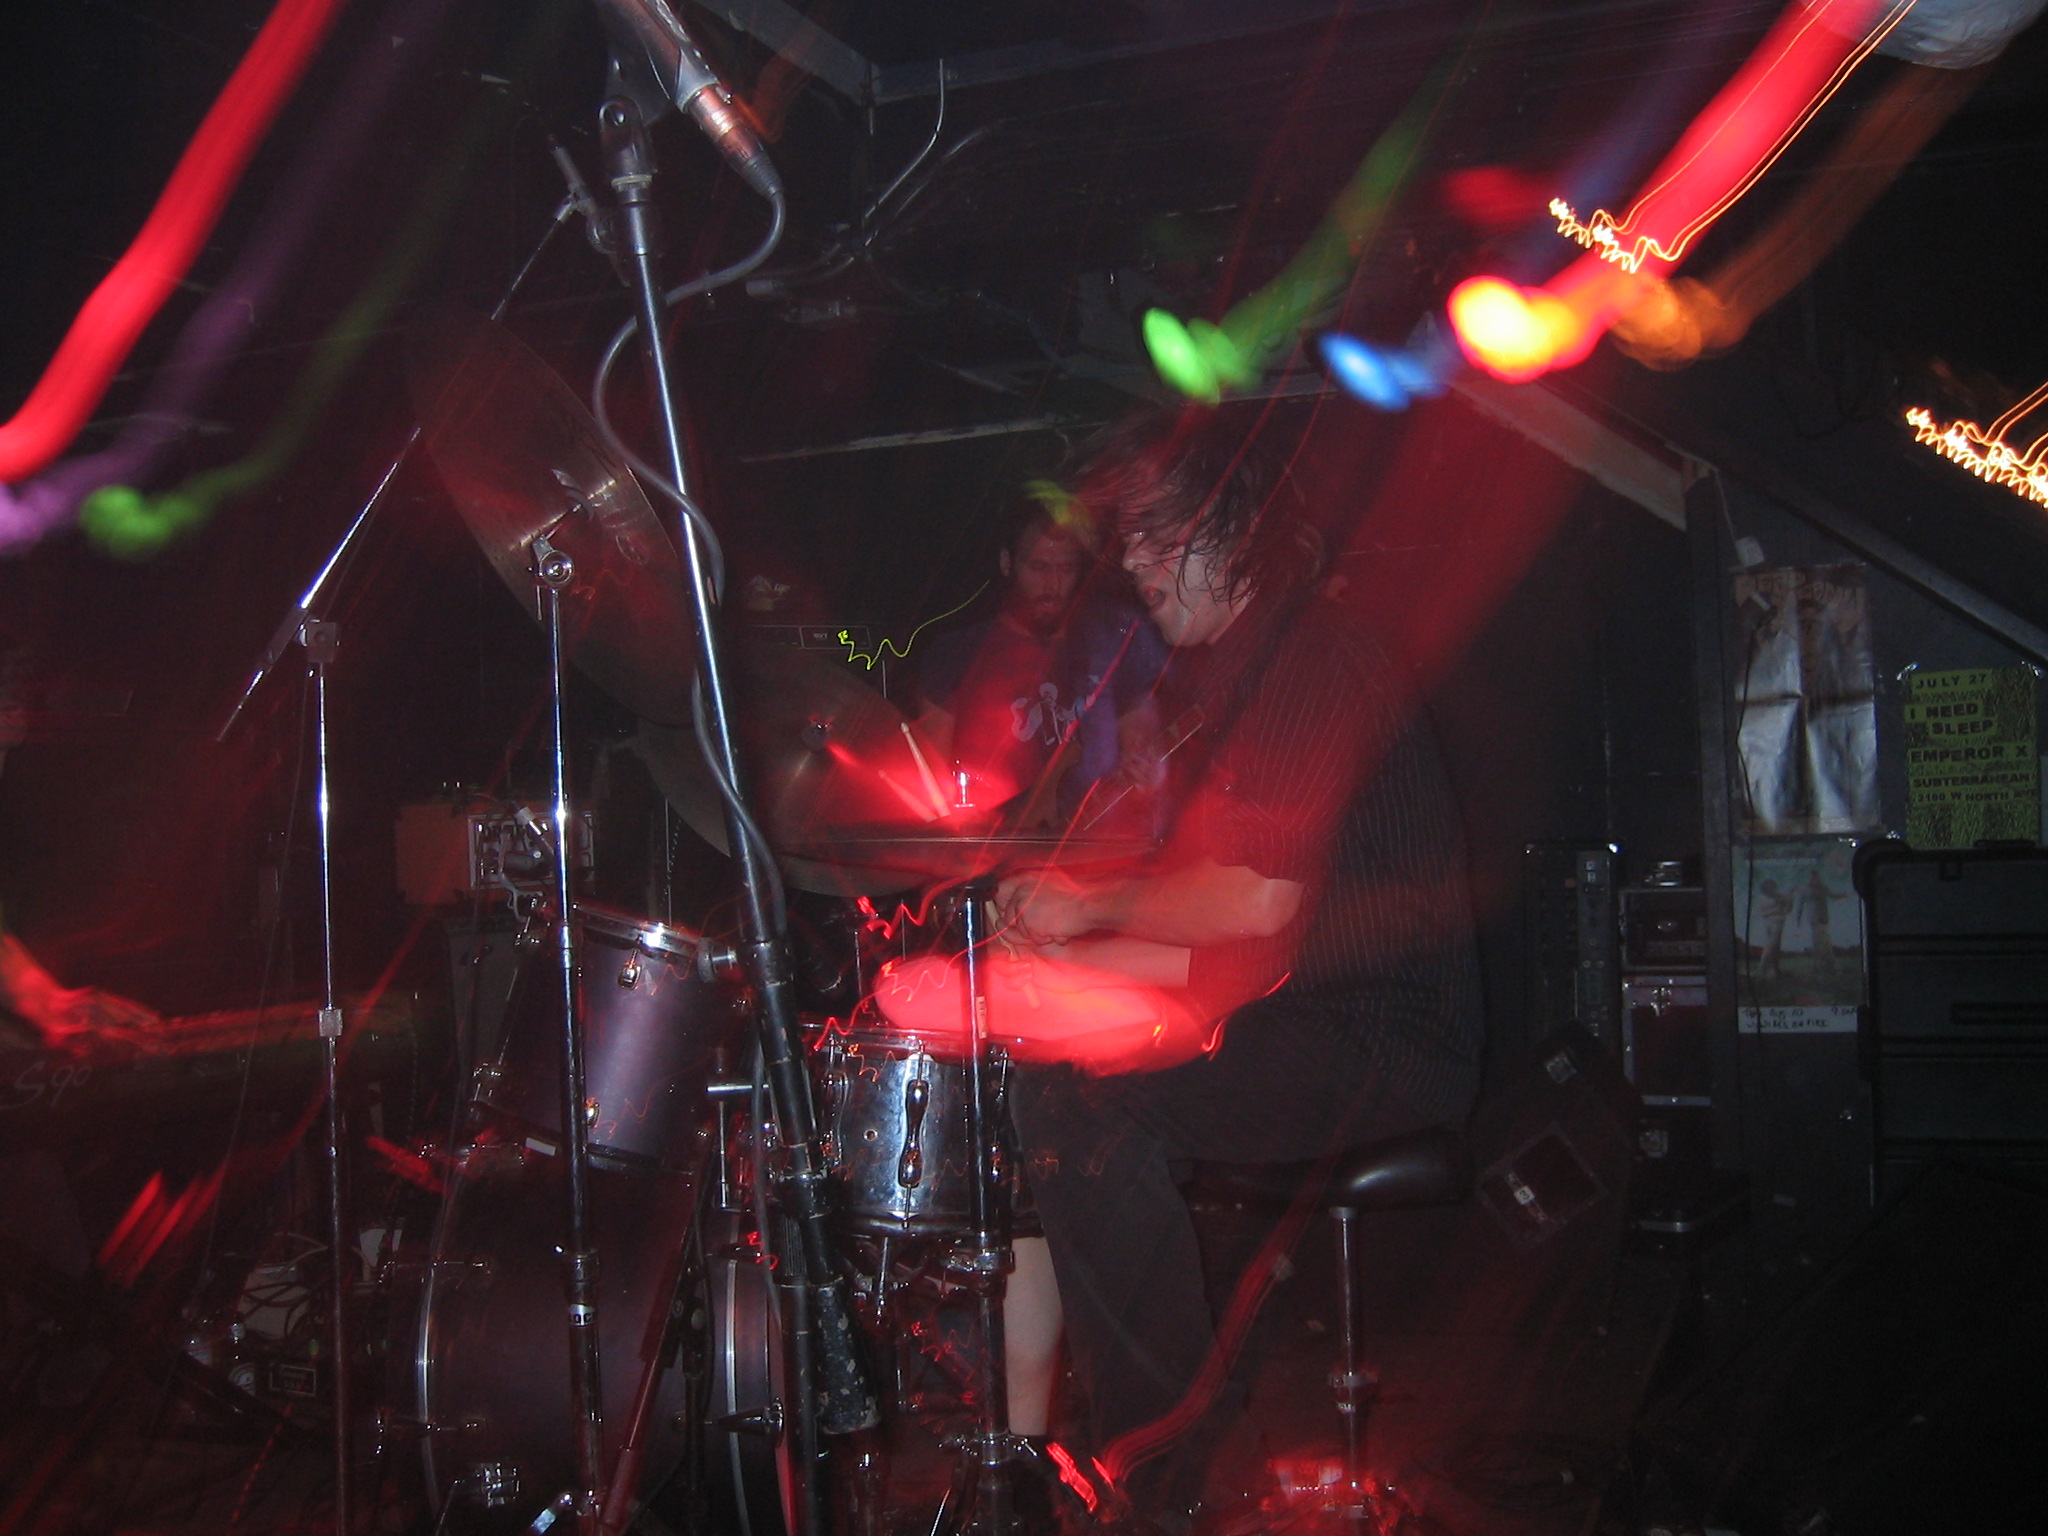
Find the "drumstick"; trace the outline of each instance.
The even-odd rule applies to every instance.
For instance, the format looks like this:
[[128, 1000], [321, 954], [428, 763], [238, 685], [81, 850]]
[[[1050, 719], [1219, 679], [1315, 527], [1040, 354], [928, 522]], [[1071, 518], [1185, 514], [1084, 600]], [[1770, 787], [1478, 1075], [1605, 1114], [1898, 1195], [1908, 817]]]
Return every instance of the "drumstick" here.
[[987, 917], [996, 936], [1011, 960], [1019, 964], [1022, 972], [1022, 988], [1028, 1005], [1035, 1010], [1042, 1006], [1042, 998], [1032, 978], [1029, 958], [1020, 958], [1017, 948], [1004, 934], [996, 904], [991, 900], [984, 903]]
[[927, 794], [939, 817], [946, 816], [949, 806], [908, 721], [899, 721], [899, 727], [909, 747]]

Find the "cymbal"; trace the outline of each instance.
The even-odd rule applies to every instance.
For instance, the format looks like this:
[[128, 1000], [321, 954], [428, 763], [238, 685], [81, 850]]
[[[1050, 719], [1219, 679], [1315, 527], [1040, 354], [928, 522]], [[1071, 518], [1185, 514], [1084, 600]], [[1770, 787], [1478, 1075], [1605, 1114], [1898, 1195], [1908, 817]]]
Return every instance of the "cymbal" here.
[[533, 543], [540, 536], [571, 559], [574, 573], [562, 603], [566, 655], [591, 680], [642, 717], [670, 723], [688, 722], [696, 649], [694, 617], [681, 561], [641, 488], [577, 397], [541, 359], [503, 327], [453, 306], [430, 307], [415, 332], [408, 380], [428, 450], [450, 495], [490, 563], [523, 606], [538, 619], [544, 611], [535, 593]]
[[996, 872], [1047, 866], [1072, 867], [1133, 860], [1154, 852], [1155, 844], [1147, 837], [1090, 838], [1054, 831], [975, 832], [851, 830], [828, 838], [791, 844], [790, 853], [815, 862], [915, 873], [923, 879], [969, 879]]
[[[780, 852], [815, 843], [829, 846], [840, 834], [855, 827], [911, 836], [946, 814], [945, 765], [915, 739], [901, 711], [847, 669], [815, 652], [745, 640], [731, 647], [733, 705], [741, 748], [748, 770], [750, 807], [772, 845]], [[692, 731], [652, 723], [643, 725], [638, 743], [654, 780], [690, 826], [715, 847], [727, 852], [722, 805]], [[782, 860], [786, 877], [800, 889], [843, 894], [881, 894], [914, 885], [917, 872], [891, 860], [866, 865], [827, 854], [816, 860], [800, 855]]]

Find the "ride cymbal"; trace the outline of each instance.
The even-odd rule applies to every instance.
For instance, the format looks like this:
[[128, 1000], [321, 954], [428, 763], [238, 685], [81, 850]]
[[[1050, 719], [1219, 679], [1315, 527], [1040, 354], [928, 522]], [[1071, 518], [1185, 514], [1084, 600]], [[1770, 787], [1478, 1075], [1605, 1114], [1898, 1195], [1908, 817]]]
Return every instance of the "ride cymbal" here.
[[574, 570], [562, 601], [566, 657], [608, 693], [645, 718], [670, 724], [687, 724], [697, 646], [685, 574], [673, 544], [630, 471], [573, 392], [527, 346], [498, 324], [450, 305], [429, 307], [415, 328], [408, 380], [429, 452], [454, 503], [493, 567], [529, 613], [542, 617], [534, 576], [536, 539], [568, 556]]

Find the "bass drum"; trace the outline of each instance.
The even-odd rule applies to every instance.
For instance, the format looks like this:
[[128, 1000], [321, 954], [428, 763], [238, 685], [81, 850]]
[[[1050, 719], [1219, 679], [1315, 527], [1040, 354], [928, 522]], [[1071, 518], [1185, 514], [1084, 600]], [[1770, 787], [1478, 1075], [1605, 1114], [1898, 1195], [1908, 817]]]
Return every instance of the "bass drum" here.
[[679, 1529], [734, 1533], [738, 1536], [785, 1536], [797, 1528], [787, 1418], [788, 1386], [781, 1343], [781, 1318], [768, 1269], [741, 1239], [740, 1221], [720, 1217], [716, 1223], [726, 1241], [710, 1241], [702, 1288], [709, 1391], [706, 1406], [704, 1500], [694, 1512], [703, 1517], [682, 1523]]
[[[469, 1152], [443, 1198], [407, 1371], [408, 1417], [422, 1425], [423, 1473], [441, 1530], [494, 1535], [522, 1531], [575, 1483], [575, 1434], [561, 1258], [565, 1197], [561, 1159], [524, 1143], [487, 1140]], [[732, 1246], [696, 1243], [697, 1180], [684, 1173], [599, 1160], [591, 1165], [588, 1188], [593, 1245], [599, 1256], [598, 1320], [605, 1472], [614, 1466], [646, 1361], [665, 1340], [671, 1355], [644, 1418], [636, 1502], [649, 1505], [673, 1528], [693, 1529], [691, 1507], [723, 1509], [742, 1536], [784, 1536], [785, 1479], [780, 1441], [751, 1429], [779, 1418], [780, 1357], [773, 1297], [762, 1267]]]

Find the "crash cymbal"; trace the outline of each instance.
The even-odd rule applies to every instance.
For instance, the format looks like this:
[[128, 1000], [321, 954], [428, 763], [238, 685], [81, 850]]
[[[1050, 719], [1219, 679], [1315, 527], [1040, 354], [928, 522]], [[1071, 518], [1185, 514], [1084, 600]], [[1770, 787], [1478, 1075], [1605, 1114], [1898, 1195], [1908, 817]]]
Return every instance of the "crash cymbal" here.
[[[894, 705], [845, 668], [816, 653], [759, 642], [733, 645], [730, 695], [749, 776], [750, 806], [772, 845], [779, 850], [824, 844], [852, 828], [911, 836], [945, 814], [944, 764], [931, 758]], [[643, 726], [638, 743], [657, 784], [694, 830], [723, 852], [726, 848], [722, 807], [692, 731], [651, 724]], [[828, 856], [826, 860], [784, 859], [785, 874], [798, 888], [833, 893], [881, 894], [914, 884], [915, 872], [887, 862], [866, 866]]]
[[1143, 837], [1087, 837], [1046, 830], [976, 832], [859, 830], [850, 829], [835, 836], [790, 844], [789, 853], [823, 866], [844, 866], [913, 873], [924, 879], [969, 879], [996, 872], [1050, 866], [1075, 867], [1138, 859], [1155, 851], [1154, 842]]
[[452, 306], [434, 306], [416, 327], [408, 379], [427, 449], [459, 511], [493, 567], [528, 612], [540, 617], [534, 579], [534, 540], [541, 536], [573, 561], [574, 574], [563, 601], [565, 650], [570, 660], [602, 688], [643, 717], [676, 725], [690, 720], [689, 695], [696, 651], [694, 620], [684, 573], [673, 545], [636, 481], [577, 397], [533, 352], [501, 326]]

